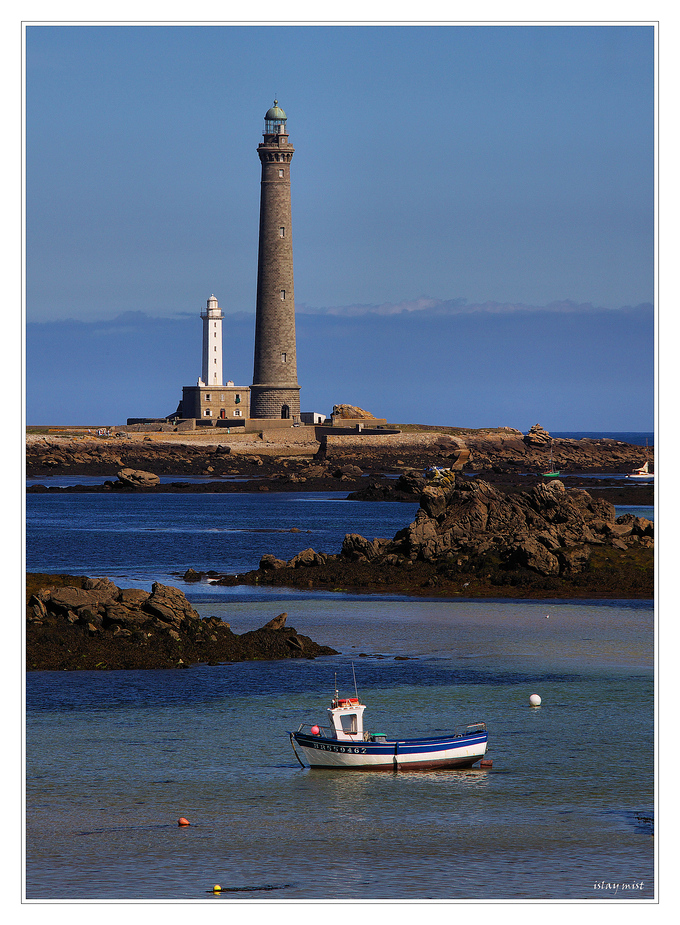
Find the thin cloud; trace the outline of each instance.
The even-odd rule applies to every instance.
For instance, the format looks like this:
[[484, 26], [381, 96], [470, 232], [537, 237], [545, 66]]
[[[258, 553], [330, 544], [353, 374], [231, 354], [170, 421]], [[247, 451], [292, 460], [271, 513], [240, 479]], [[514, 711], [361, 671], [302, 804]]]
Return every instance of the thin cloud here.
[[588, 303], [579, 303], [569, 300], [554, 301], [545, 305], [531, 305], [523, 303], [489, 301], [482, 303], [471, 303], [464, 299], [443, 300], [422, 297], [415, 300], [407, 300], [397, 303], [383, 303], [378, 305], [358, 304], [320, 308], [298, 303], [295, 310], [300, 314], [348, 317], [356, 317], [368, 315], [386, 316], [405, 315], [419, 313], [425, 316], [450, 316], [476, 314], [546, 313], [557, 314], [561, 313], [582, 314], [605, 311], [625, 311], [654, 308], [649, 302], [634, 306], [623, 306], [617, 309], [608, 309]]

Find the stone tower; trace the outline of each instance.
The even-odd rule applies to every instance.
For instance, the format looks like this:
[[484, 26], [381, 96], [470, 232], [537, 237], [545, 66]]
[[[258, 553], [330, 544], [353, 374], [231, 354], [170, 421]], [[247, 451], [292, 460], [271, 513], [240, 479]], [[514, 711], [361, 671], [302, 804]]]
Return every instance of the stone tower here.
[[290, 183], [290, 166], [294, 150], [288, 139], [286, 128], [287, 117], [276, 101], [266, 114], [263, 141], [257, 148], [262, 166], [254, 366], [250, 411], [251, 418], [288, 419], [299, 421], [300, 405], [297, 379]]
[[212, 295], [207, 301], [206, 310], [200, 314], [203, 321], [202, 370], [202, 382], [207, 386], [219, 386], [223, 385], [222, 352], [222, 326], [223, 314], [218, 305], [218, 300]]

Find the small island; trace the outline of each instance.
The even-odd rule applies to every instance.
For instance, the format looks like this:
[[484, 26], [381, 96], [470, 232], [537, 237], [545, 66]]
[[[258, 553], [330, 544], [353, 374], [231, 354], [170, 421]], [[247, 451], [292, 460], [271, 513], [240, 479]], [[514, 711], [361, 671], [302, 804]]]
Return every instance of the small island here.
[[279, 614], [261, 628], [241, 634], [234, 634], [227, 623], [216, 617], [201, 617], [191, 606], [181, 590], [154, 582], [151, 593], [138, 589], [122, 589], [106, 578], [95, 579], [83, 577], [32, 574], [27, 575], [26, 643], [26, 670], [93, 670], [185, 668], [198, 663], [216, 664], [252, 660], [295, 658], [309, 659], [338, 653], [331, 648], [319, 645], [286, 624], [287, 613]]

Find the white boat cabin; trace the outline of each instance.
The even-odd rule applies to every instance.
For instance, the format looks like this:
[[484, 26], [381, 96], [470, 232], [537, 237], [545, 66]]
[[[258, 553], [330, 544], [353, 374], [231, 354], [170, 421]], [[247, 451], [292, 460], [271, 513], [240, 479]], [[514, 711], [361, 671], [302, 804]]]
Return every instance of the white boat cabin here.
[[336, 739], [347, 741], [364, 740], [363, 719], [364, 705], [359, 702], [358, 698], [341, 698], [336, 696], [332, 701], [328, 713], [331, 728]]

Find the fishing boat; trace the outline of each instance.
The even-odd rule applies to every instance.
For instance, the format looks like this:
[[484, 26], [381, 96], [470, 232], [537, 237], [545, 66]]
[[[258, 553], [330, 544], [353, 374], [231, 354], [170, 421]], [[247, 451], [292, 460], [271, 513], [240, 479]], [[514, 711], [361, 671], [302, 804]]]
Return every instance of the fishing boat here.
[[545, 472], [541, 473], [543, 477], [547, 477], [547, 478], [560, 476], [560, 470], [554, 470], [553, 459], [553, 446], [551, 441], [550, 450], [550, 471]]
[[654, 481], [654, 474], [649, 472], [649, 463], [647, 460], [642, 466], [634, 470], [631, 474], [626, 475], [626, 478], [646, 482]]
[[488, 735], [485, 723], [481, 722], [456, 727], [448, 735], [406, 739], [390, 738], [385, 733], [364, 731], [363, 714], [366, 707], [357, 697], [340, 697], [337, 686], [328, 711], [329, 726], [302, 723], [296, 732], [289, 732], [291, 744], [300, 764], [305, 767], [296, 747], [297, 746], [311, 768], [359, 770], [383, 770], [394, 771], [457, 768], [470, 768], [483, 759], [487, 748]]

